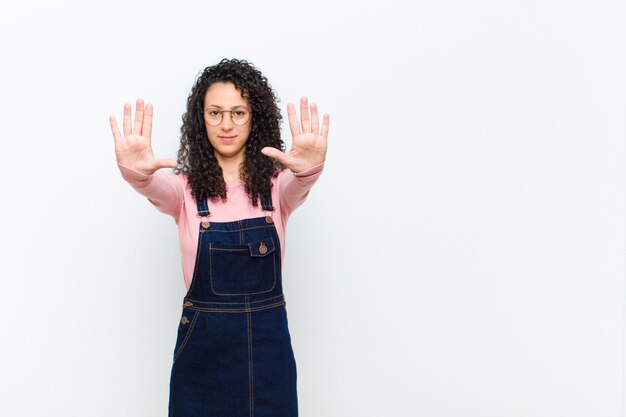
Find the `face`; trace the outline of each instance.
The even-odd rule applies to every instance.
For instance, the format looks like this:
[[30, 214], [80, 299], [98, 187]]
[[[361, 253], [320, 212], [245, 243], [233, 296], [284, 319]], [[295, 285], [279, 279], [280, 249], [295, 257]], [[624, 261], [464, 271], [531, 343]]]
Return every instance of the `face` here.
[[[209, 87], [204, 98], [204, 119], [209, 141], [213, 147], [215, 155], [219, 162], [233, 159], [237, 162], [243, 162], [245, 146], [251, 131], [252, 121], [252, 113], [245, 124], [240, 126], [234, 123], [231, 117], [231, 110], [236, 113], [232, 116], [236, 119], [242, 113], [236, 111], [244, 109], [250, 111], [251, 107], [247, 99], [243, 98], [240, 91], [236, 88], [234, 84], [229, 82], [216, 82]], [[213, 118], [221, 110], [223, 110], [221, 122], [216, 126], [212, 126], [207, 123], [213, 115]]]

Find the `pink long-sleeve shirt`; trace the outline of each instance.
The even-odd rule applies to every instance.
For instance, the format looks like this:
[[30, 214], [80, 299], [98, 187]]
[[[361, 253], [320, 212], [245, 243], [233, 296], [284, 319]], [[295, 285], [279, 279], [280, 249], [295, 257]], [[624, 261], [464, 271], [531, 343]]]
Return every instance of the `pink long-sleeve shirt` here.
[[[146, 197], [160, 211], [173, 217], [179, 229], [179, 241], [184, 281], [188, 290], [193, 277], [199, 232], [199, 223], [201, 219], [197, 217], [197, 204], [187, 184], [187, 177], [183, 174], [176, 174], [161, 169], [150, 175], [144, 174], [118, 163], [122, 176], [137, 192]], [[280, 172], [278, 176], [272, 179], [272, 198], [275, 209], [272, 215], [280, 242], [282, 260], [285, 252], [285, 229], [289, 215], [304, 202], [310, 190], [321, 174], [323, 167], [323, 163], [296, 174], [287, 169]], [[225, 222], [255, 217], [265, 216], [260, 204], [256, 208], [252, 205], [246, 192], [244, 184], [241, 180], [238, 184], [227, 185], [227, 201], [209, 200], [210, 221]]]

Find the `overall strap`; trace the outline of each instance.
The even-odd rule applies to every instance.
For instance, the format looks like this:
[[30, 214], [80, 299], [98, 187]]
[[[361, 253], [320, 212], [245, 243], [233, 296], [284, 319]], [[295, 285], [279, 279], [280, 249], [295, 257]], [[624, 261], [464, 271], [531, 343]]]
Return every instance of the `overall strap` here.
[[207, 198], [197, 203], [198, 216], [201, 217], [210, 216], [210, 213], [208, 205]]
[[261, 203], [263, 212], [264, 211], [274, 211], [275, 209], [272, 203], [271, 191], [267, 198], [261, 198]]

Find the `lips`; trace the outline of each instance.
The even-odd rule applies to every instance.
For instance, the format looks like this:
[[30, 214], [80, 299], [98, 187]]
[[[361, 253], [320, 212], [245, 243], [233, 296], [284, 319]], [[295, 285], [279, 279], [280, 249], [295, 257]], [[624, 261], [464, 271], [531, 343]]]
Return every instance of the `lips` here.
[[217, 137], [221, 139], [220, 140], [227, 143], [232, 142], [235, 138], [237, 136], [219, 136]]

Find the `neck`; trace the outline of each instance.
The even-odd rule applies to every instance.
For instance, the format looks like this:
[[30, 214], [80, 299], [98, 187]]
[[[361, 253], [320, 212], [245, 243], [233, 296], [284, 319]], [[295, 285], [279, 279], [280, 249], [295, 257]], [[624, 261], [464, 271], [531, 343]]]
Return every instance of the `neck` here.
[[243, 153], [229, 157], [222, 155], [216, 155], [216, 158], [219, 164], [222, 169], [224, 181], [228, 184], [234, 184], [238, 183], [241, 179], [240, 172], [240, 168], [243, 163], [244, 159]]

